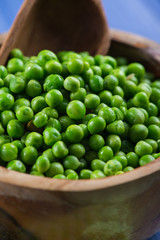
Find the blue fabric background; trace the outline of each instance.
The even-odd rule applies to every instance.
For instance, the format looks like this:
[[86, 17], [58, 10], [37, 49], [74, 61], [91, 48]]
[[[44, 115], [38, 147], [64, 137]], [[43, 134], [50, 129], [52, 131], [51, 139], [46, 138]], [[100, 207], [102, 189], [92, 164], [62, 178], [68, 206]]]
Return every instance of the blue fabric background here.
[[[118, 29], [138, 34], [160, 43], [160, 0], [115, 0], [117, 1], [111, 0], [102, 0], [107, 17], [109, 25], [112, 28]], [[0, 33], [8, 31], [23, 1], [24, 0], [0, 0]], [[158, 233], [152, 237], [147, 240], [160, 240], [160, 233]]]

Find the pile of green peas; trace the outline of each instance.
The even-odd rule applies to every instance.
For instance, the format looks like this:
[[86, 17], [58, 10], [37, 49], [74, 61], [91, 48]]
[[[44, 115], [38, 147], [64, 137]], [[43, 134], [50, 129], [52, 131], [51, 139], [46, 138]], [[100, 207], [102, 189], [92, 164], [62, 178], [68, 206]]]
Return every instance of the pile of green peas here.
[[122, 174], [149, 163], [153, 161], [160, 156], [160, 80], [154, 78], [152, 74], [146, 72], [144, 66], [139, 63], [128, 63], [124, 57], [115, 58], [108, 56], [97, 55], [93, 57], [87, 52], [78, 53], [71, 51], [63, 51], [56, 54], [49, 50], [41, 50], [37, 56], [28, 57], [24, 56], [20, 49], [12, 49], [6, 66], [0, 66], [0, 165], [8, 169], [37, 176], [43, 176], [60, 179], [93, 179]]

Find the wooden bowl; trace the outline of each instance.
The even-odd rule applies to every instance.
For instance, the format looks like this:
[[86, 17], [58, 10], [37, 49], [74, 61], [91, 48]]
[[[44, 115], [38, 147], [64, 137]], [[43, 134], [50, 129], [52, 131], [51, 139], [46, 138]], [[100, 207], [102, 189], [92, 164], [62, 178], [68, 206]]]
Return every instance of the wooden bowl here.
[[[117, 176], [94, 180], [62, 180], [38, 177], [7, 170], [0, 166], [0, 240], [9, 240], [145, 240], [159, 230], [160, 226], [160, 193], [159, 189], [160, 185], [160, 158], [153, 162], [128, 173]], [[157, 54], [160, 48], [158, 44], [135, 35], [116, 31], [112, 31], [112, 41], [109, 54], [122, 56], [126, 56], [132, 60], [141, 61], [154, 72], [157, 76], [160, 75], [160, 55]]]

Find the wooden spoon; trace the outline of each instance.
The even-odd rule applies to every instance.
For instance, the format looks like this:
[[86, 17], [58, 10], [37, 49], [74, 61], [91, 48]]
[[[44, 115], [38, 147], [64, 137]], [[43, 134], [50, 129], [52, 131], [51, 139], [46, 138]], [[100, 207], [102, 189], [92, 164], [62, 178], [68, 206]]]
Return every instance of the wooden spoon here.
[[56, 52], [62, 50], [84, 51], [88, 51], [92, 54], [106, 54], [109, 47], [110, 40], [108, 26], [101, 2], [101, 0], [81, 0], [77, 1], [73, 0], [25, 0], [13, 24], [5, 41], [4, 42], [0, 51], [0, 64], [5, 64], [10, 52], [14, 48], [20, 48], [26, 56], [36, 55], [41, 49], [48, 49]]

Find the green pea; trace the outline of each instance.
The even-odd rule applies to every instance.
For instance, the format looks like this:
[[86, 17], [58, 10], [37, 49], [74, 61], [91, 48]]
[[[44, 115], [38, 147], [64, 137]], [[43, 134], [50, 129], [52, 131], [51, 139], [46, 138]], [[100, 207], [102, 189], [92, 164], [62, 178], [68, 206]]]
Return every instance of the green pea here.
[[40, 83], [36, 80], [30, 80], [27, 84], [25, 90], [26, 94], [31, 97], [32, 97], [32, 98], [40, 95], [42, 91], [42, 87]]
[[160, 119], [159, 118], [154, 116], [150, 116], [148, 120], [147, 121], [146, 125], [148, 126], [153, 125], [158, 125], [156, 126], [160, 127]]
[[46, 126], [45, 124], [45, 129], [48, 128], [54, 128], [58, 130], [60, 133], [62, 129], [62, 128], [59, 120], [58, 120], [54, 118], [50, 118], [47, 122]]
[[134, 168], [130, 166], [128, 166], [122, 170], [124, 171], [122, 172], [129, 172], [133, 170], [134, 170]]
[[81, 75], [82, 75], [83, 78], [86, 83], [88, 83], [90, 78], [94, 75], [93, 72], [93, 71], [90, 67], [88, 70], [84, 70]]
[[153, 150], [152, 152], [154, 153], [157, 152], [158, 145], [156, 141], [152, 139], [145, 139], [145, 142], [149, 143], [152, 147], [152, 151]]
[[57, 110], [51, 107], [47, 107], [43, 109], [42, 112], [46, 114], [48, 116], [48, 120], [50, 118], [56, 118], [57, 119], [58, 118], [58, 114]]
[[15, 73], [24, 71], [24, 64], [22, 60], [18, 58], [13, 58], [9, 60], [7, 64], [7, 68], [8, 72], [13, 74]]
[[22, 60], [23, 60], [24, 57], [22, 51], [20, 49], [16, 48], [15, 48], [11, 50], [9, 57], [12, 58], [18, 58]]
[[105, 146], [101, 148], [98, 153], [98, 158], [103, 161], [106, 162], [113, 158], [113, 151], [109, 146]]
[[106, 145], [107, 145], [112, 148], [113, 152], [115, 153], [119, 151], [121, 147], [121, 140], [119, 136], [112, 134], [113, 135], [109, 135], [106, 139]]
[[138, 77], [139, 80], [143, 78], [145, 73], [145, 70], [142, 64], [138, 63], [131, 63], [130, 65], [129, 63], [127, 70], [127, 74], [129, 74], [134, 73], [137, 79]]
[[147, 136], [149, 131], [148, 130], [146, 126], [142, 124], [134, 124], [136, 125], [132, 125], [132, 126], [129, 130], [129, 137], [131, 140], [131, 141], [135, 143], [141, 140], [145, 140]]
[[106, 122], [105, 121], [102, 117], [98, 116], [94, 118], [89, 120], [88, 125], [88, 129], [91, 134], [94, 134], [99, 133], [104, 130], [106, 126]]
[[48, 149], [42, 152], [44, 153], [42, 155], [48, 158], [50, 162], [50, 163], [55, 162], [57, 161], [56, 157], [55, 157], [51, 148]]
[[150, 84], [144, 83], [140, 83], [137, 87], [137, 92], [145, 92], [147, 95], [149, 99], [150, 97], [152, 92], [152, 88], [148, 85]]
[[103, 89], [103, 78], [101, 76], [97, 75], [93, 75], [89, 80], [89, 86], [92, 92], [95, 93], [101, 92]]
[[38, 64], [34, 63], [29, 63], [25, 68], [25, 77], [30, 80], [30, 79], [41, 80], [43, 79], [44, 73], [43, 69]]
[[11, 140], [10, 136], [3, 134], [1, 135], [0, 136], [0, 146], [1, 146], [6, 143], [10, 143], [11, 141]]
[[139, 156], [134, 152], [130, 152], [125, 156], [127, 157], [128, 165], [134, 168], [138, 167], [139, 165]]
[[70, 125], [67, 129], [66, 132], [66, 136], [69, 142], [73, 143], [77, 143], [81, 141], [84, 135], [82, 128], [80, 126], [73, 124], [74, 125]]
[[106, 176], [103, 171], [99, 170], [95, 170], [91, 173], [90, 178], [91, 179], [97, 179], [106, 177]]
[[13, 160], [9, 162], [6, 167], [7, 167], [7, 169], [20, 172], [23, 173], [27, 172], [26, 171], [26, 168], [24, 164], [19, 160]]
[[57, 62], [59, 61], [54, 60], [50, 60], [47, 62], [46, 63], [44, 68], [48, 75], [49, 74], [61, 74], [62, 70], [62, 66], [61, 63]]
[[77, 100], [75, 100], [71, 101], [67, 106], [67, 110], [66, 108], [67, 114], [70, 118], [74, 120], [78, 120], [83, 119], [86, 113], [86, 109], [85, 106], [81, 101]]
[[135, 83], [131, 81], [127, 80], [124, 82], [123, 91], [124, 89], [124, 94], [125, 98], [129, 99], [134, 96], [137, 92], [137, 87]]
[[58, 162], [55, 162], [51, 163], [49, 168], [46, 172], [46, 176], [49, 177], [53, 177], [60, 174], [64, 174], [64, 168], [62, 164]]
[[7, 125], [7, 132], [10, 137], [17, 139], [21, 137], [22, 137], [22, 136], [24, 132], [24, 127], [22, 123], [18, 120], [17, 119], [13, 119], [9, 121]]
[[146, 109], [150, 117], [151, 116], [157, 116], [158, 114], [158, 107], [153, 103], [149, 103], [147, 108]]
[[148, 128], [148, 138], [155, 140], [156, 140], [156, 141], [160, 139], [160, 127], [159, 127], [156, 125], [150, 125]]
[[103, 107], [107, 107], [108, 106], [104, 103], [100, 103], [94, 110], [94, 113], [97, 114], [98, 114], [99, 110], [103, 108]]
[[102, 76], [102, 71], [100, 67], [98, 66], [91, 66], [91, 68], [93, 71], [94, 75]]
[[102, 73], [102, 77], [106, 77], [108, 75], [112, 72], [113, 68], [110, 64], [105, 63], [101, 63], [103, 64], [100, 64], [100, 66]]
[[114, 111], [116, 116], [116, 120], [124, 120], [124, 115], [122, 111], [118, 108], [116, 107], [112, 107], [112, 108]]
[[110, 91], [106, 90], [103, 91], [99, 93], [100, 102], [103, 103], [107, 104], [107, 105], [111, 106], [112, 94]]
[[98, 113], [99, 116], [103, 118], [106, 122], [107, 124], [110, 123], [114, 122], [116, 118], [116, 116], [115, 112], [112, 108], [108, 107], [104, 107], [100, 109]]
[[105, 63], [109, 64], [114, 68], [116, 68], [117, 64], [117, 63], [116, 59], [108, 55], [107, 56], [103, 56], [103, 57], [100, 62], [100, 64]]
[[82, 123], [87, 125], [89, 121], [90, 120], [98, 115], [94, 114], [91, 113], [86, 115], [85, 116], [82, 121]]
[[63, 165], [65, 169], [70, 169], [75, 170], [79, 167], [80, 163], [77, 157], [72, 155], [68, 155], [63, 161]]
[[116, 86], [113, 91], [114, 96], [115, 95], [118, 95], [122, 97], [123, 98], [124, 97], [124, 93], [123, 89], [119, 86]]
[[43, 135], [44, 141], [46, 145], [53, 146], [56, 142], [61, 140], [61, 136], [59, 132], [56, 128], [48, 128], [43, 131]]
[[14, 98], [11, 94], [7, 93], [1, 93], [0, 96], [0, 111], [8, 110], [11, 109], [14, 104]]
[[116, 159], [112, 159], [110, 160], [105, 164], [104, 168], [104, 172], [106, 176], [110, 176], [115, 175], [115, 173], [122, 170], [122, 164], [118, 161]]
[[93, 134], [89, 139], [89, 144], [90, 148], [96, 151], [99, 151], [105, 144], [105, 142], [102, 136], [97, 134]]
[[123, 168], [127, 167], [128, 163], [128, 161], [126, 157], [127, 156], [114, 156], [113, 160], [114, 159], [115, 159], [121, 163], [122, 167]]
[[70, 155], [72, 155], [78, 158], [78, 159], [82, 158], [85, 154], [85, 147], [81, 144], [77, 144], [79, 143], [75, 144], [71, 144], [69, 147], [69, 151]]
[[72, 76], [68, 76], [70, 77], [67, 77], [64, 81], [63, 85], [65, 89], [72, 92], [76, 92], [80, 87], [80, 83], [78, 79]]
[[43, 140], [43, 138], [41, 134], [36, 132], [32, 132], [30, 133], [26, 136], [25, 145], [28, 146], [32, 146], [36, 148], [37, 149], [38, 149], [42, 146]]
[[84, 65], [83, 60], [82, 60], [78, 58], [72, 58], [74, 59], [70, 59], [67, 64], [67, 67], [70, 73], [75, 74], [79, 74], [83, 71]]
[[68, 149], [66, 145], [63, 141], [59, 141], [55, 143], [52, 148], [53, 153], [55, 157], [59, 158], [63, 158], [67, 156], [69, 151], [68, 150]]
[[55, 179], [66, 179], [66, 177], [62, 174], [58, 174], [53, 177]]
[[33, 110], [29, 107], [23, 106], [19, 108], [16, 112], [16, 116], [19, 121], [24, 122], [28, 122], [33, 119], [33, 114], [34, 116]]
[[140, 92], [138, 93], [134, 96], [133, 101], [134, 106], [138, 107], [142, 107], [143, 108], [148, 107], [149, 103], [149, 100], [147, 94], [144, 92]]
[[97, 159], [96, 159], [92, 161], [91, 164], [91, 169], [92, 171], [96, 170], [100, 170], [103, 171], [105, 164], [105, 162], [101, 160]]
[[3, 126], [6, 127], [9, 121], [13, 119], [15, 119], [15, 117], [14, 113], [10, 110], [6, 110], [2, 112], [0, 116], [0, 119]]
[[20, 77], [15, 77], [17, 78], [13, 78], [10, 80], [9, 87], [11, 91], [12, 92], [18, 94], [16, 93], [20, 93], [24, 91], [26, 84], [25, 80], [24, 79]]
[[17, 99], [15, 102], [13, 108], [15, 113], [20, 107], [24, 106], [29, 107], [30, 107], [30, 101], [29, 100], [24, 98], [19, 98], [21, 99]]
[[150, 101], [156, 104], [160, 98], [160, 89], [153, 87], [152, 88], [152, 92], [150, 97]]
[[50, 60], [57, 60], [57, 57], [52, 51], [48, 50], [43, 50], [39, 52], [37, 57], [38, 59], [38, 64], [41, 64], [39, 65], [44, 66], [46, 62], [48, 62]]
[[25, 146], [23, 142], [19, 140], [15, 140], [11, 143], [13, 144], [17, 147], [18, 151], [18, 154], [21, 153], [21, 152]]
[[89, 94], [85, 97], [84, 102], [84, 103], [87, 109], [95, 109], [100, 103], [100, 98], [95, 94]]
[[133, 107], [131, 108], [130, 108], [127, 112], [126, 118], [128, 122], [132, 125], [137, 124], [143, 124], [145, 120], [145, 118], [143, 112], [141, 110], [134, 107]]
[[107, 76], [104, 78], [104, 89], [110, 90], [114, 90], [115, 87], [118, 86], [119, 83], [118, 80], [114, 75], [111, 74]]
[[53, 89], [51, 90], [46, 94], [45, 99], [46, 102], [49, 106], [54, 108], [55, 107], [59, 105], [63, 100], [63, 96], [60, 91], [56, 89]]
[[37, 128], [41, 128], [41, 127], [45, 126], [46, 122], [47, 124], [48, 119], [47, 115], [45, 113], [41, 112], [40, 112], [36, 114], [33, 119], [33, 123]]
[[112, 70], [111, 74], [115, 76], [118, 80], [120, 86], [124, 86], [125, 80], [126, 82], [126, 77], [124, 72], [120, 69], [116, 69]]
[[47, 171], [50, 167], [50, 163], [49, 159], [44, 156], [39, 156], [36, 161], [36, 167], [38, 171], [38, 172], [43, 173], [47, 172]]
[[80, 179], [90, 179], [92, 171], [88, 169], [83, 169], [81, 170], [79, 175]]
[[114, 95], [111, 100], [111, 106], [114, 107], [120, 107], [121, 106], [123, 102], [123, 98], [122, 97], [118, 95]]
[[79, 178], [78, 174], [75, 172], [73, 173], [71, 173], [67, 175], [67, 179], [70, 180], [78, 180]]
[[147, 155], [152, 153], [152, 146], [148, 143], [144, 141], [140, 141], [136, 144], [135, 149], [136, 154], [140, 156]]
[[36, 96], [38, 97], [33, 98], [31, 102], [31, 107], [35, 113], [37, 113], [41, 111], [42, 110], [47, 107], [47, 105], [45, 101], [45, 98], [41, 96]]
[[18, 154], [18, 150], [16, 146], [14, 144], [10, 143], [4, 143], [4, 144], [0, 146], [0, 155], [2, 160], [6, 162], [9, 162], [16, 159]]
[[61, 90], [63, 86], [64, 81], [63, 77], [58, 74], [50, 74], [45, 80], [43, 86], [45, 92], [49, 92], [50, 90], [55, 89]]
[[126, 154], [124, 152], [120, 151], [119, 151], [115, 153], [115, 156], [126, 156]]
[[124, 121], [118, 120], [115, 121], [107, 125], [107, 131], [111, 134], [120, 135], [124, 133], [125, 132], [125, 128], [123, 122]]
[[79, 88], [76, 92], [72, 92], [70, 95], [70, 99], [73, 100], [78, 100], [83, 102], [86, 96], [86, 92], [85, 88]]
[[142, 156], [139, 161], [140, 166], [142, 166], [147, 164], [155, 160], [155, 158], [151, 155], [147, 155], [147, 154], [143, 156]]

